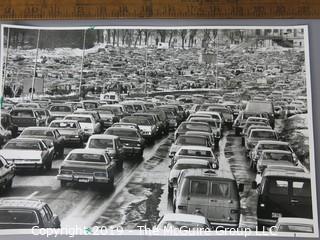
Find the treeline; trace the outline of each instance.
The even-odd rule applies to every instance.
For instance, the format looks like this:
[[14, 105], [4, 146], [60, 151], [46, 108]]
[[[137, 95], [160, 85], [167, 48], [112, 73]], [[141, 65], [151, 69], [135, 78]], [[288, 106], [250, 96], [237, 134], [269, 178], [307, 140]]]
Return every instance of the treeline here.
[[[195, 45], [205, 48], [215, 44], [218, 33], [218, 29], [177, 29], [169, 30], [135, 29], [109, 29], [105, 30], [91, 29], [86, 30], [41, 30], [39, 40], [39, 48], [43, 49], [47, 48], [50, 49], [62, 47], [79, 48], [83, 48], [84, 33], [86, 38], [85, 44], [85, 48], [91, 48], [97, 43], [104, 43], [116, 46], [124, 46], [133, 47], [147, 45], [150, 41], [156, 45], [160, 42], [167, 42], [169, 47], [176, 45], [183, 47], [192, 47]], [[32, 48], [36, 48], [36, 45], [39, 31], [35, 29], [19, 29], [11, 28], [9, 32], [10, 40], [10, 47]], [[244, 31], [238, 30], [220, 30], [222, 38], [230, 40], [231, 44], [236, 39], [244, 40], [245, 36], [247, 36]], [[5, 29], [5, 44], [7, 43], [8, 29]]]

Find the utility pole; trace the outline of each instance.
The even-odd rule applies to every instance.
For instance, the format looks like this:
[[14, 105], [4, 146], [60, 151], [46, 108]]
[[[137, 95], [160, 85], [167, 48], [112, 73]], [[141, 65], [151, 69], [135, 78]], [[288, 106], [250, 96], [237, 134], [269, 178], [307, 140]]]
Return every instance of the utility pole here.
[[32, 81], [31, 94], [31, 100], [33, 100], [34, 90], [35, 81], [37, 68], [38, 55], [39, 47], [40, 33], [40, 29], [38, 29], [37, 41], [36, 46], [36, 55], [34, 69], [33, 77]]
[[148, 54], [147, 49], [148, 51], [148, 45], [146, 46], [145, 57], [145, 91], [144, 91], [146, 95], [147, 93], [147, 72], [148, 58]]
[[82, 85], [83, 71], [84, 60], [85, 52], [86, 35], [86, 33], [87, 29], [84, 29], [83, 36], [83, 46], [81, 65], [80, 79], [79, 88], [79, 100], [81, 97], [81, 89]]

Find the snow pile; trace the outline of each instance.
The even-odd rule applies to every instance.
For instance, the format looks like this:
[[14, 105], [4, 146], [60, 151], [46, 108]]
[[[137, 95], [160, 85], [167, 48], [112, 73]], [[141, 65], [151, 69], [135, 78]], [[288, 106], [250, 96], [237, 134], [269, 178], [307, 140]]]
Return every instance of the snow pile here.
[[291, 145], [296, 154], [299, 159], [309, 170], [310, 166], [309, 146], [310, 147], [309, 141], [308, 114], [299, 114], [288, 118], [284, 120], [283, 128], [281, 134], [281, 140], [286, 141], [288, 141]]

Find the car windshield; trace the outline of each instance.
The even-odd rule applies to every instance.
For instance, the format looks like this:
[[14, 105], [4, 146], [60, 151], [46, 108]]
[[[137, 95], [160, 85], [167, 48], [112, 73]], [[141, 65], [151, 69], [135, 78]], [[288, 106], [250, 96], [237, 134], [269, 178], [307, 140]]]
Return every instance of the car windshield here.
[[276, 150], [291, 151], [290, 147], [288, 145], [284, 144], [261, 144], [259, 147], [259, 149], [260, 151], [265, 150]]
[[17, 210], [9, 209], [11, 210], [1, 209], [0, 212], [0, 224], [25, 224], [35, 225], [39, 224], [39, 221], [37, 216], [35, 212], [30, 210]]
[[99, 110], [99, 112], [100, 116], [109, 115], [113, 115], [113, 112], [110, 110]]
[[207, 123], [212, 127], [217, 128], [218, 126], [217, 122], [215, 121], [211, 121], [213, 120], [209, 118], [207, 119], [203, 119], [191, 118], [190, 121], [193, 122], [201, 122], [199, 123], [203, 122]]
[[193, 145], [206, 146], [207, 144], [207, 140], [206, 138], [191, 136], [182, 136], [178, 137], [176, 144], [179, 145]]
[[99, 104], [86, 102], [84, 103], [83, 104], [86, 109], [92, 109], [97, 107], [98, 105]]
[[104, 163], [106, 162], [106, 161], [103, 155], [99, 154], [95, 154], [79, 153], [72, 153], [68, 156], [67, 160], [73, 161], [86, 162]]
[[33, 111], [31, 110], [12, 110], [10, 114], [15, 117], [34, 117]]
[[38, 111], [40, 110], [36, 111], [40, 114], [38, 115], [45, 116], [46, 116], [46, 112], [44, 111]]
[[210, 127], [205, 125], [199, 124], [185, 123], [187, 124], [182, 124], [180, 129], [182, 130], [189, 131], [198, 131], [211, 132], [211, 131]]
[[297, 232], [312, 233], [314, 232], [313, 227], [312, 225], [306, 225], [301, 223], [301, 225], [299, 222], [299, 225], [289, 224], [291, 225], [282, 225], [282, 224], [278, 227], [278, 231], [281, 232]]
[[108, 106], [105, 106], [101, 107], [102, 110], [105, 111], [103, 110], [110, 111], [113, 113], [121, 113], [122, 112], [120, 107]]
[[52, 106], [50, 109], [50, 111], [55, 112], [72, 112], [72, 108], [68, 106]]
[[269, 160], [280, 161], [285, 161], [292, 162], [292, 155], [288, 153], [269, 152], [265, 152], [263, 156], [263, 159]]
[[181, 149], [178, 155], [194, 156], [199, 157], [213, 157], [212, 152], [207, 150], [201, 150], [185, 149]]
[[255, 131], [251, 132], [251, 137], [254, 138], [272, 139], [275, 139], [275, 135], [273, 131]]
[[41, 150], [40, 146], [38, 141], [11, 141], [7, 143], [3, 148], [4, 149], [28, 150]]
[[212, 111], [223, 113], [229, 113], [229, 110], [225, 108], [210, 108], [207, 110]]
[[91, 119], [88, 117], [81, 117], [73, 116], [71, 117], [67, 117], [64, 119], [69, 120], [73, 120], [77, 121], [81, 123], [91, 123]]
[[176, 163], [173, 168], [173, 169], [177, 170], [190, 169], [208, 169], [208, 165], [200, 164], [192, 163], [188, 164], [184, 163], [178, 164], [180, 163]]
[[54, 136], [52, 132], [53, 131], [49, 131], [44, 129], [25, 129], [21, 134], [21, 136], [26, 135], [32, 135], [43, 136], [52, 137]]
[[74, 122], [52, 122], [50, 125], [50, 127], [57, 128], [73, 128], [73, 129], [77, 128], [77, 124]]
[[113, 140], [111, 139], [91, 139], [89, 142], [88, 147], [91, 148], [96, 148], [100, 149], [113, 148]]
[[136, 131], [131, 131], [128, 129], [124, 130], [124, 129], [119, 128], [117, 129], [108, 129], [106, 132], [106, 134], [113, 135], [121, 137], [136, 138], [138, 138], [139, 137]]
[[133, 123], [139, 125], [150, 125], [150, 121], [149, 120], [145, 118], [135, 117], [130, 117], [126, 118], [123, 118], [121, 121], [121, 122], [126, 123]]

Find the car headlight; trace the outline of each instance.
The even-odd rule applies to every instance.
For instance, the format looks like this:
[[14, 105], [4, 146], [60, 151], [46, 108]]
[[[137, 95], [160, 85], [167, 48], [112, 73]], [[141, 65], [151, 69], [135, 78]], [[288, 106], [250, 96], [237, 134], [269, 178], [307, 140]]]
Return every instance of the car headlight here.
[[140, 147], [141, 147], [141, 143], [137, 143], [137, 146]]

